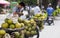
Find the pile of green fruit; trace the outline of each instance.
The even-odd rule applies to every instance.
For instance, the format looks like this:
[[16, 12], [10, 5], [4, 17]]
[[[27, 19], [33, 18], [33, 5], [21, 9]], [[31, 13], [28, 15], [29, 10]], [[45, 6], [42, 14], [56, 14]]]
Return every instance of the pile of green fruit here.
[[2, 23], [1, 27], [5, 29], [10, 28], [11, 29], [20, 28], [24, 27], [24, 23], [18, 23], [20, 22], [16, 23], [12, 23], [14, 22], [10, 19], [6, 18], [5, 21], [5, 23]]
[[[13, 29], [25, 27], [25, 28], [22, 32], [22, 33], [27, 35], [28, 36], [32, 36], [37, 34], [36, 28], [38, 24], [40, 30], [44, 29], [43, 28], [43, 20], [45, 19], [46, 13], [45, 16], [40, 14], [38, 14], [34, 16], [33, 19], [27, 20], [23, 20], [20, 18], [18, 18], [18, 22], [17, 23], [13, 23], [13, 20], [6, 18], [4, 23], [2, 23], [1, 27], [4, 29], [9, 29], [7, 28]], [[24, 38], [24, 35], [21, 35], [21, 31], [19, 34], [19, 32], [15, 32], [15, 36], [13, 37], [18, 38]], [[39, 22], [36, 22], [36, 20], [39, 20]]]
[[27, 20], [23, 20], [19, 18], [18, 19], [19, 24], [20, 23], [24, 23], [25, 27], [24, 32], [27, 36], [29, 36], [37, 34], [36, 30], [36, 26], [37, 26], [35, 21], [34, 20], [34, 19]]
[[58, 8], [53, 12], [53, 16], [58, 16], [56, 15], [60, 14], [60, 8]]
[[36, 22], [36, 23], [39, 27], [40, 31], [41, 30], [44, 28], [43, 23], [44, 19], [47, 18], [47, 13], [44, 13], [44, 15], [40, 14], [36, 14], [33, 18]]
[[35, 21], [32, 19], [30, 20], [25, 20], [25, 24], [26, 26], [24, 30], [25, 34], [28, 36], [32, 36], [37, 34], [36, 30], [36, 26], [37, 26]]
[[12, 38], [24, 38], [24, 32], [22, 31], [20, 32], [13, 32], [15, 33], [11, 36], [15, 36]]
[[37, 26], [35, 21], [34, 20], [34, 19], [27, 20], [23, 20], [19, 18], [18, 19], [19, 24], [20, 23], [24, 23], [25, 27], [24, 32], [27, 36], [31, 36], [32, 34], [32, 36], [37, 34], [36, 30], [36, 26]]
[[44, 15], [40, 14], [37, 14], [34, 16], [33, 17], [34, 20], [40, 20], [40, 21], [45, 19], [47, 17], [47, 13], [44, 13]]
[[[43, 20], [41, 20], [41, 18], [45, 18], [45, 16], [43, 16], [40, 13], [39, 16], [37, 15], [38, 17], [37, 17], [37, 20], [39, 20], [39, 22], [36, 22], [35, 19], [30, 19], [30, 20], [23, 20], [21, 18], [18, 18], [18, 21], [19, 23], [24, 23], [25, 27], [24, 31], [26, 35], [31, 36], [31, 35], [34, 35], [38, 33], [36, 32], [36, 28], [38, 24], [40, 30], [42, 30], [45, 27], [43, 26]], [[40, 18], [40, 19], [38, 19], [38, 17]], [[42, 16], [41, 18], [39, 17]]]

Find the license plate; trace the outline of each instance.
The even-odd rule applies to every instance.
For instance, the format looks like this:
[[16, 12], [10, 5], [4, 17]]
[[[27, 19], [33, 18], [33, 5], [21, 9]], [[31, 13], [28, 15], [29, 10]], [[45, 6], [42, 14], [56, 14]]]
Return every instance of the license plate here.
[[52, 20], [50, 17], [49, 20]]

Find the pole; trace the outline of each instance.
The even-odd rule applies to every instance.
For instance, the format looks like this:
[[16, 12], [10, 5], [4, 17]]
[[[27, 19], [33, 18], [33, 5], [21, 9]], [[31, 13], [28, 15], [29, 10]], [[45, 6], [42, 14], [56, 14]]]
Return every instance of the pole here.
[[42, 8], [42, 0], [41, 1], [41, 10]]
[[37, 0], [37, 4], [39, 5], [39, 0]]

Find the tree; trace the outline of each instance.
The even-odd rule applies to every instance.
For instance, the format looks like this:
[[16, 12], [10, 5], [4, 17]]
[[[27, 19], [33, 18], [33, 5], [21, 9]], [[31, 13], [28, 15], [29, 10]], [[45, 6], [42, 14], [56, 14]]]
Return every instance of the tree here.
[[38, 0], [23, 0], [23, 2], [28, 4], [29, 5], [36, 5], [37, 1]]
[[46, 10], [47, 7], [49, 2], [48, 1], [50, 0], [42, 0], [42, 6], [43, 4]]
[[[43, 4], [45, 8], [46, 9], [49, 3], [51, 3], [53, 8], [56, 9], [57, 4], [58, 0], [42, 0], [42, 6]], [[41, 6], [41, 3], [40, 4]], [[40, 0], [40, 1], [41, 1], [41, 0]]]
[[36, 5], [37, 1], [38, 0], [6, 0], [8, 1], [12, 2], [10, 1], [15, 1], [19, 3], [19, 2], [23, 2], [29, 5]]
[[58, 2], [58, 1], [59, 0], [52, 0], [51, 2], [52, 4], [52, 6], [55, 10]]

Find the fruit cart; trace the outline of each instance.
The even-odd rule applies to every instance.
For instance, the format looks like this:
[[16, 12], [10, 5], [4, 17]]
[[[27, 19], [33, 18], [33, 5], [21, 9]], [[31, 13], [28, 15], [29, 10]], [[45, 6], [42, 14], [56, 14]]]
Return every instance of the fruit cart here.
[[[22, 32], [20, 31], [24, 30], [24, 26], [23, 28], [15, 29], [6, 29], [0, 28], [0, 31], [3, 30], [2, 32], [5, 31], [6, 32], [4, 36], [3, 36], [0, 38], [5, 37], [9, 37], [14, 38], [15, 37], [14, 33], [17, 32]], [[8, 36], [5, 36], [6, 35]]]
[[[21, 32], [22, 30], [24, 30], [24, 27], [19, 29], [3, 29], [3, 28], [0, 28], [0, 31], [1, 29], [5, 30], [7, 34], [8, 33], [11, 36], [11, 38], [14, 38], [16, 36], [14, 35], [15, 32]], [[38, 26], [36, 27], [37, 34], [34, 34], [37, 35], [37, 38], [39, 38], [39, 29], [38, 29]], [[29, 38], [29, 37], [33, 37], [34, 35], [27, 36], [24, 34], [24, 38]], [[8, 35], [6, 36], [5, 37], [10, 37]], [[4, 37], [4, 36], [3, 36]]]
[[[19, 35], [22, 37], [20, 33], [21, 33], [22, 30], [23, 34], [23, 37], [25, 38], [34, 37], [32, 36], [37, 35], [37, 38], [39, 38], [39, 30], [40, 32], [43, 28], [43, 21], [42, 22], [41, 19], [42, 18], [42, 20], [44, 19], [44, 15], [43, 18], [41, 16], [42, 16], [40, 13], [38, 16], [38, 13], [35, 17], [34, 15], [33, 18], [28, 19], [30, 20], [22, 20], [21, 18], [17, 18], [18, 20], [16, 22], [16, 19], [13, 23], [13, 20], [11, 18], [7, 18], [11, 15], [7, 15], [9, 16], [6, 18], [4, 23], [2, 23], [1, 27], [2, 25], [1, 29], [5, 30], [7, 34], [8, 32], [8, 34], [13, 37], [10, 38], [12, 38], [16, 37], [15, 33], [19, 34], [18, 35], [17, 37], [19, 37]], [[15, 22], [15, 23], [14, 24], [14, 22]]]

